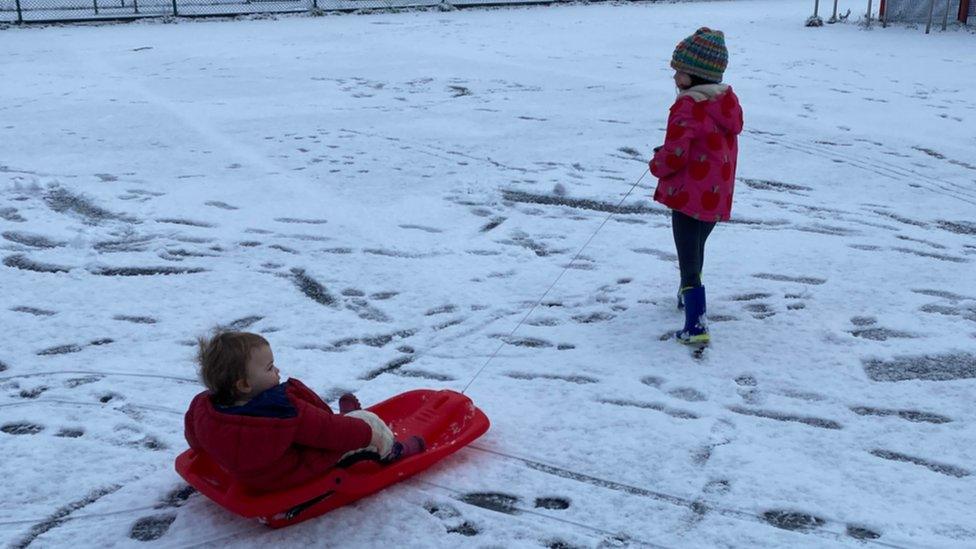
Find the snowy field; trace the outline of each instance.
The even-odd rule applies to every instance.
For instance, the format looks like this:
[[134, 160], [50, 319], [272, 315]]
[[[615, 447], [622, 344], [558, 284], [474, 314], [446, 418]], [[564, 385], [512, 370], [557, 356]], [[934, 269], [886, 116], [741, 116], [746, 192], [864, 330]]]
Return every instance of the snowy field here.
[[[15, 547], [274, 547], [976, 547], [976, 214], [976, 60], [973, 33], [962, 28], [926, 36], [918, 28], [802, 27], [812, 1], [758, 1], [576, 6], [455, 12], [11, 29], [0, 32], [0, 476], [0, 542]], [[502, 341], [506, 344], [467, 392], [494, 422], [485, 437], [417, 478], [315, 520], [276, 532], [231, 515], [188, 489], [172, 468], [183, 449], [182, 414], [196, 392], [193, 338], [218, 325], [260, 332], [271, 340], [282, 375], [300, 378], [330, 401], [350, 390], [367, 404], [415, 387], [462, 389]], [[719, 225], [709, 241], [705, 270], [714, 346], [699, 360], [661, 335], [682, 324], [673, 300], [679, 278], [666, 210], [649, 200], [655, 182], [646, 177], [513, 337], [508, 335], [642, 174], [674, 96], [668, 63], [674, 45], [702, 24], [725, 30], [732, 55], [727, 75], [746, 111], [733, 223]]]

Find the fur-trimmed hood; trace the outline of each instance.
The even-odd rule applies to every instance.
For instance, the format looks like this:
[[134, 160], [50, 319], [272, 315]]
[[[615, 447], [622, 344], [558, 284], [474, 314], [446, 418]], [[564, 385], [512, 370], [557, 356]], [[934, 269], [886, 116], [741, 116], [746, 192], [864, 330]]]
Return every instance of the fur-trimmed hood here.
[[703, 84], [691, 87], [681, 91], [678, 95], [678, 97], [687, 96], [691, 97], [697, 101], [703, 101], [712, 99], [720, 95], [729, 89], [730, 85], [719, 83], [713, 84]]

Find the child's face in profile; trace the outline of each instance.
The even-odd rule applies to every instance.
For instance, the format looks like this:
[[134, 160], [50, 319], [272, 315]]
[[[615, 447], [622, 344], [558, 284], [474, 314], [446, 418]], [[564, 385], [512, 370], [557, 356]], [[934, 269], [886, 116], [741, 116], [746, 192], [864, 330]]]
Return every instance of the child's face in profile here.
[[261, 346], [253, 349], [246, 364], [246, 379], [237, 381], [237, 388], [242, 400], [248, 400], [264, 391], [280, 384], [280, 372], [274, 364], [274, 357], [270, 346]]
[[687, 73], [676, 71], [673, 77], [675, 83], [678, 89], [684, 90], [690, 87], [692, 83], [691, 78]]

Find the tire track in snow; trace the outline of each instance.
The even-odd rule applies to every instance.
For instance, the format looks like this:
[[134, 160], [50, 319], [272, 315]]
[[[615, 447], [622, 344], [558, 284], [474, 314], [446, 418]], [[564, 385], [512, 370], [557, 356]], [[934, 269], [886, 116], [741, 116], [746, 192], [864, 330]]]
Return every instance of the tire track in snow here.
[[[411, 482], [436, 488], [449, 493], [459, 502], [481, 509], [492, 511], [502, 516], [507, 516], [512, 521], [518, 520], [514, 515], [523, 514], [541, 518], [577, 528], [586, 531], [591, 534], [596, 533], [604, 537], [601, 541], [627, 544], [632, 543], [647, 547], [666, 549], [670, 547], [638, 538], [622, 532], [614, 532], [595, 526], [589, 525], [539, 512], [510, 503], [506, 504], [504, 509], [494, 507], [490, 505], [483, 505], [466, 500], [466, 493], [440, 484], [420, 479], [416, 479]], [[550, 547], [554, 546], [555, 542], [551, 542]]]
[[[521, 463], [536, 471], [553, 476], [632, 495], [646, 497], [661, 502], [688, 509], [697, 514], [713, 512], [735, 519], [748, 521], [837, 541], [849, 541], [852, 536], [851, 532], [860, 530], [840, 520], [827, 519], [801, 513], [790, 513], [774, 509], [759, 513], [711, 504], [700, 498], [688, 498], [589, 475], [539, 461], [494, 450], [471, 443], [466, 449], [489, 454]], [[787, 524], [778, 523], [769, 517], [778, 517], [784, 514], [809, 517], [818, 525], [812, 529], [792, 528]], [[859, 541], [884, 547], [907, 549], [903, 546], [868, 536]], [[831, 525], [844, 525], [843, 532], [825, 529]]]
[[[780, 146], [784, 148], [830, 160], [839, 160], [851, 166], [865, 170], [890, 179], [901, 181], [928, 181], [930, 185], [928, 190], [954, 198], [972, 205], [976, 205], [976, 194], [972, 194], [961, 185], [920, 173], [913, 170], [902, 168], [895, 169], [887, 165], [877, 164], [832, 150], [828, 151], [781, 135], [759, 130], [752, 130], [743, 134], [764, 144]], [[776, 140], [769, 140], [770, 135]]]

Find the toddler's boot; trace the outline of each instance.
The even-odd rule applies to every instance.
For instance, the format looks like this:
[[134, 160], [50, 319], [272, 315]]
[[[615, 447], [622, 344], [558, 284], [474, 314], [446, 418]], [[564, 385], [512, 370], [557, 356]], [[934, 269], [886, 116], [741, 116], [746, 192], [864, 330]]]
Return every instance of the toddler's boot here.
[[[683, 287], [679, 287], [677, 294], [677, 310], [684, 310], [685, 306], [685, 301], [683, 295], [685, 291], [694, 288], [691, 286], [687, 286]], [[701, 284], [701, 274], [699, 274], [699, 284]]]
[[678, 289], [677, 296], [677, 309], [680, 311], [685, 309], [685, 304], [684, 295], [683, 295], [685, 291], [693, 287], [687, 286], [689, 287], [682, 287]]
[[685, 324], [683, 329], [675, 334], [676, 339], [682, 343], [690, 345], [704, 345], [709, 343], [710, 339], [707, 327], [706, 314], [706, 297], [704, 285], [690, 288], [683, 288], [681, 294], [683, 299], [685, 316]]
[[389, 455], [382, 460], [386, 463], [389, 463], [421, 453], [426, 449], [426, 444], [423, 438], [417, 435], [413, 435], [402, 441], [395, 442]]

